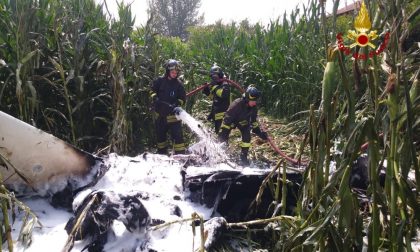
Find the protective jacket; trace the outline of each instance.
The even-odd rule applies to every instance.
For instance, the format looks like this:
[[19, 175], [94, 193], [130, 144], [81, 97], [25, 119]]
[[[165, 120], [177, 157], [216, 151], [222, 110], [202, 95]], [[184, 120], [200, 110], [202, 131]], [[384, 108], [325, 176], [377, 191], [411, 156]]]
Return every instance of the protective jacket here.
[[231, 129], [236, 128], [234, 127], [253, 129], [259, 127], [257, 120], [257, 115], [258, 111], [256, 106], [254, 107], [248, 107], [247, 102], [244, 98], [239, 98], [234, 100], [227, 111], [226, 110], [225, 116], [223, 122], [222, 128]]
[[170, 79], [166, 77], [159, 77], [153, 82], [151, 92], [151, 97], [154, 102], [155, 100], [155, 111], [162, 117], [167, 117], [168, 122], [172, 122], [176, 119], [173, 112], [173, 108], [179, 106], [183, 106], [186, 100], [186, 93], [182, 82], [177, 79]]
[[218, 81], [220, 82], [213, 81], [210, 85], [203, 90], [203, 93], [208, 96], [212, 99], [212, 106], [211, 111], [207, 119], [215, 121], [215, 128], [217, 134], [221, 126], [225, 111], [229, 108], [230, 102], [230, 87], [228, 83], [223, 81]]

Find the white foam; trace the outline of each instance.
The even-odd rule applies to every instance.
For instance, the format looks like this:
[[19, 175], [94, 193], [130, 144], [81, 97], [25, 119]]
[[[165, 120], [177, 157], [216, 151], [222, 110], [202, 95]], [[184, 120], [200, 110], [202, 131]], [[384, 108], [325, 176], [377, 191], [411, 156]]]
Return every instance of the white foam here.
[[[136, 192], [141, 192], [145, 199], [141, 200], [152, 218], [166, 221], [180, 220], [181, 218], [171, 213], [171, 207], [177, 205], [182, 213], [182, 218], [189, 218], [195, 211], [207, 219], [211, 216], [211, 209], [189, 201], [185, 199], [189, 192], [183, 192], [180, 172], [182, 164], [169, 157], [155, 154], [140, 155], [134, 158], [118, 156], [113, 154], [105, 161], [111, 167], [101, 180], [93, 187], [79, 193], [75, 199], [72, 207], [77, 207], [90, 192], [95, 190], [112, 191], [125, 194]], [[190, 223], [175, 224], [165, 229], [149, 232], [148, 236], [128, 232], [120, 222], [116, 221], [113, 226], [116, 236], [114, 240], [108, 242], [105, 247], [106, 251], [132, 251], [133, 246], [141, 247], [142, 243], [147, 241], [148, 246], [159, 251], [192, 251], [192, 242], [195, 238], [196, 249], [199, 242], [199, 237], [193, 237]], [[34, 229], [32, 245], [24, 251], [61, 251], [67, 239], [67, 234], [63, 227], [73, 215], [67, 211], [53, 208], [45, 198], [23, 200], [38, 216], [40, 221], [44, 226], [41, 230], [38, 226]], [[22, 213], [16, 218], [13, 231], [13, 240], [17, 239], [21, 225]], [[88, 243], [77, 241], [72, 251], [80, 251]], [[23, 247], [17, 243], [17, 251], [23, 251]], [[173, 196], [178, 196], [182, 200], [176, 200]]]

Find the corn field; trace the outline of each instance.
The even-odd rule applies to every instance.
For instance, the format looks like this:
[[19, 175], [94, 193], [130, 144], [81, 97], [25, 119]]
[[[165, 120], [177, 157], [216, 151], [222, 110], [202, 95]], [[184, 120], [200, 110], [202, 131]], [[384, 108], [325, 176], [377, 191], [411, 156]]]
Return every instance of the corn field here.
[[93, 1], [2, 1], [1, 6], [2, 23], [0, 56], [4, 63], [1, 69], [1, 83], [0, 104], [2, 110], [88, 151], [108, 150], [120, 153], [135, 153], [142, 149], [149, 140], [151, 133], [147, 131], [151, 126], [147, 111], [148, 101], [140, 98], [145, 96], [151, 78], [155, 75], [144, 40], [147, 35], [138, 40], [138, 45], [132, 42], [134, 20], [129, 6], [119, 5], [119, 21], [106, 19], [105, 7], [99, 6]]
[[[420, 220], [420, 164], [419, 155], [420, 145], [419, 52], [420, 2], [416, 0], [377, 0], [365, 1], [371, 21], [371, 30], [378, 30], [378, 41], [389, 31], [388, 45], [381, 53], [365, 60], [356, 60], [339, 49], [336, 34], [354, 29], [354, 16], [348, 17], [327, 16], [324, 6], [325, 1], [311, 1], [265, 26], [244, 22], [227, 24], [218, 23], [206, 26], [189, 28], [189, 38], [185, 41], [155, 34], [149, 22], [143, 27], [135, 29], [131, 6], [119, 3], [117, 19], [109, 17], [106, 5], [99, 5], [93, 0], [0, 0], [0, 110], [5, 112], [52, 134], [84, 150], [98, 154], [113, 152], [126, 155], [134, 155], [155, 148], [153, 119], [148, 94], [151, 81], [163, 73], [162, 63], [171, 57], [182, 61], [183, 79], [187, 92], [209, 81], [208, 70], [214, 62], [222, 67], [229, 78], [244, 85], [255, 84], [263, 93], [262, 110], [271, 116], [289, 119], [295, 131], [306, 135], [304, 145], [308, 147], [310, 159], [299, 194], [299, 201], [293, 217], [277, 216], [268, 247], [274, 251], [378, 251], [411, 251], [411, 243], [419, 232]], [[361, 155], [367, 155], [369, 167], [369, 186], [366, 192], [356, 192], [350, 188], [349, 179], [353, 162]], [[13, 211], [10, 193], [2, 186], [0, 190], [3, 217], [0, 238], [7, 236], [10, 229], [8, 213]], [[203, 102], [193, 97], [186, 102], [188, 112]], [[355, 46], [356, 53], [366, 54], [366, 47]], [[283, 192], [288, 189], [278, 181], [274, 181]], [[384, 184], [379, 179], [382, 171], [385, 175]], [[361, 208], [361, 195], [367, 199]], [[334, 6], [335, 12], [340, 2], [336, 0]], [[7, 162], [0, 157], [0, 165]]]

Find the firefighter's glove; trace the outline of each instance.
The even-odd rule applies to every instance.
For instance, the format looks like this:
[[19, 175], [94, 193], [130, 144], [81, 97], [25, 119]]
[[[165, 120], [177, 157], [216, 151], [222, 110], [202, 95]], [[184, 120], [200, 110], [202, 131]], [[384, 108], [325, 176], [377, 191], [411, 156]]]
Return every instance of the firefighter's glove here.
[[262, 130], [258, 127], [257, 127], [253, 129], [252, 132], [259, 136], [262, 140], [268, 140], [268, 136], [266, 132], [264, 131], [260, 131]]
[[184, 110], [180, 107], [177, 107], [173, 108], [173, 113], [177, 115], [181, 115], [179, 114]]
[[259, 135], [259, 136], [261, 139], [266, 141], [267, 139], [268, 141], [268, 136], [267, 132], [263, 131], [262, 130], [260, 134]]
[[203, 90], [202, 92], [207, 96], [211, 95], [210, 94], [210, 89], [208, 84]]

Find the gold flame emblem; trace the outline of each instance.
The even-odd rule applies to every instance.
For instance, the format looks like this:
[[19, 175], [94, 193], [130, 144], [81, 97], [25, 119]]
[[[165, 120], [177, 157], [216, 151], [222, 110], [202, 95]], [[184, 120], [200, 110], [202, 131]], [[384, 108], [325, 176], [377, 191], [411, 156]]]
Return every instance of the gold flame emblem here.
[[368, 11], [364, 2], [364, 0], [361, 5], [360, 11], [355, 19], [354, 26], [356, 30], [349, 30], [347, 36], [350, 39], [355, 41], [354, 43], [350, 45], [350, 49], [358, 45], [359, 46], [363, 47], [370, 46], [371, 48], [375, 48], [376, 46], [370, 42], [374, 40], [378, 37], [376, 29], [369, 32], [371, 28], [371, 24]]

